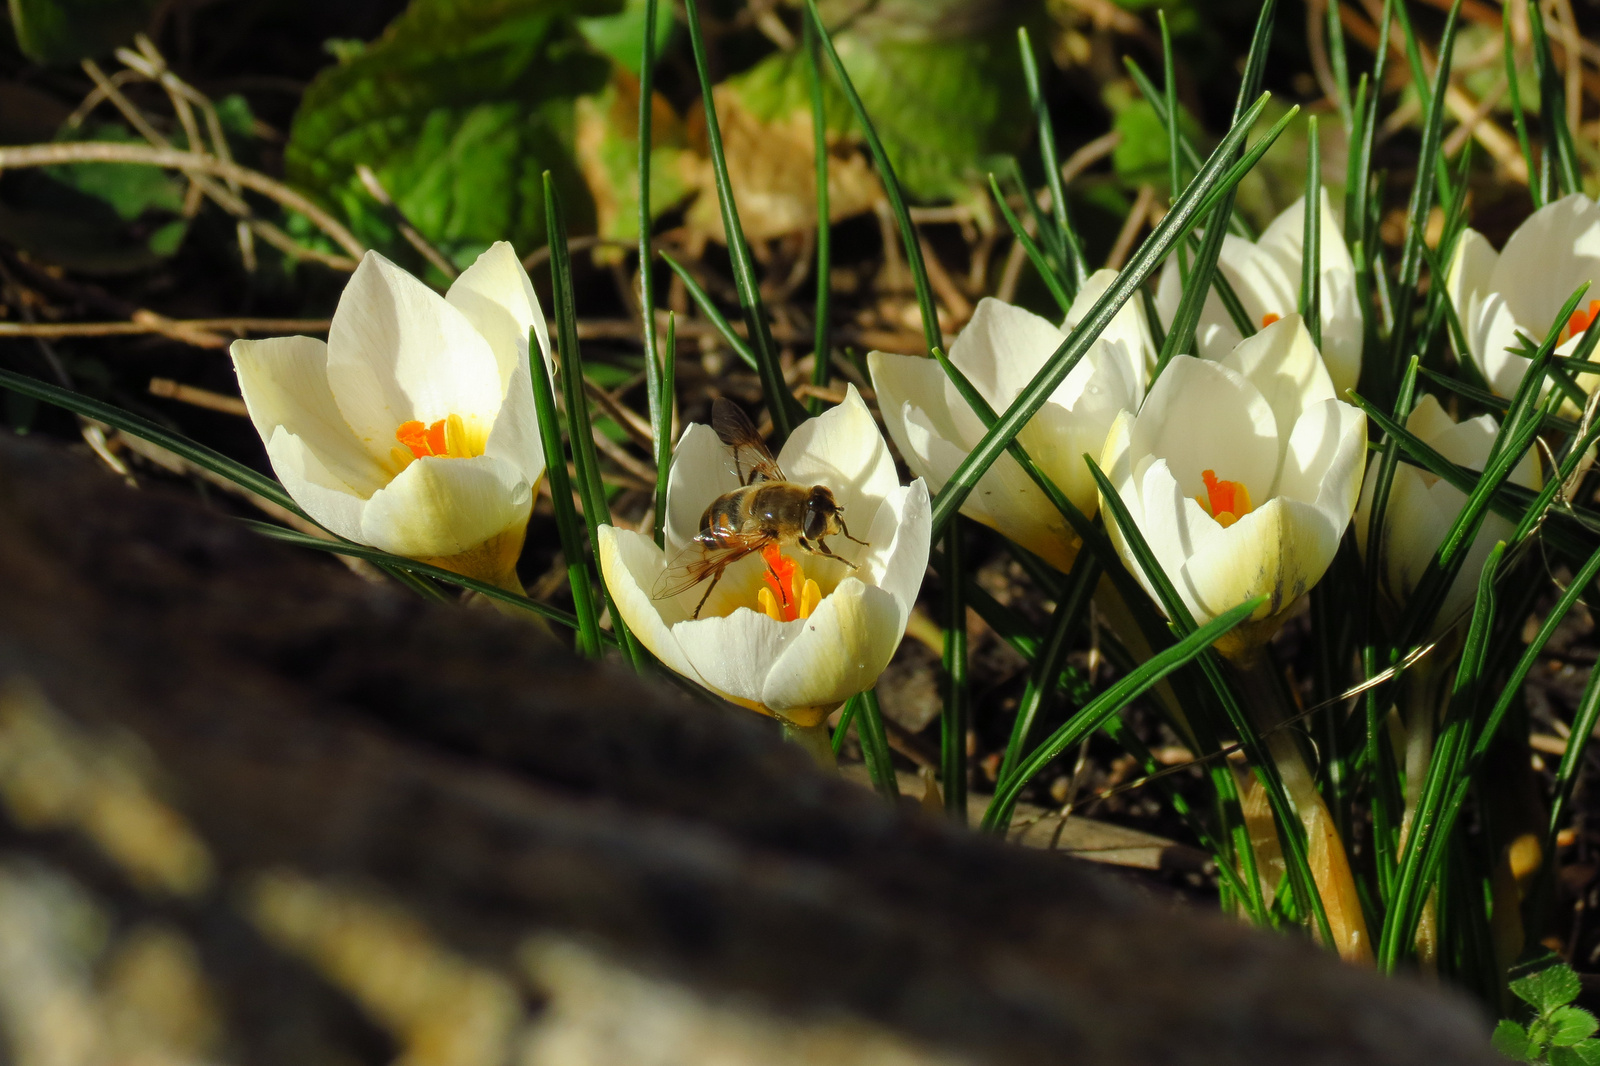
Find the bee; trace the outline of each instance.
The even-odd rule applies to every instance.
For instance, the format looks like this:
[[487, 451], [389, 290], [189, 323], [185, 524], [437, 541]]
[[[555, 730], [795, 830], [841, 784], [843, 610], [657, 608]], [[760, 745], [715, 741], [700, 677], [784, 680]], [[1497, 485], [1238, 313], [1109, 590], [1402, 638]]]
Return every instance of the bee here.
[[[854, 570], [859, 566], [833, 553], [824, 538], [837, 535], [864, 546], [868, 543], [851, 536], [844, 522], [844, 511], [829, 488], [823, 485], [805, 486], [788, 480], [746, 414], [731, 401], [718, 397], [713, 406], [711, 424], [719, 439], [733, 451], [735, 468], [741, 487], [717, 497], [702, 514], [697, 534], [656, 582], [651, 595], [657, 600], [673, 597], [711, 578], [691, 617], [696, 618], [727, 567], [740, 559], [773, 546], [797, 545], [808, 553], [835, 559]], [[776, 582], [787, 606], [785, 582]], [[744, 452], [750, 455], [748, 469], [742, 460]]]

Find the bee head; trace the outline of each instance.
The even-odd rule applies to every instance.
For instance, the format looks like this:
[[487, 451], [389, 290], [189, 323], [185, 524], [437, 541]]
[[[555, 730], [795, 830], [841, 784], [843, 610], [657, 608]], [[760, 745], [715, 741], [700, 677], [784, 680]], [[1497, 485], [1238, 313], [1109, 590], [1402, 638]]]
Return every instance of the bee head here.
[[812, 488], [806, 505], [804, 521], [804, 536], [808, 541], [815, 542], [820, 538], [839, 532], [839, 517], [841, 510], [832, 493], [826, 486], [817, 485]]

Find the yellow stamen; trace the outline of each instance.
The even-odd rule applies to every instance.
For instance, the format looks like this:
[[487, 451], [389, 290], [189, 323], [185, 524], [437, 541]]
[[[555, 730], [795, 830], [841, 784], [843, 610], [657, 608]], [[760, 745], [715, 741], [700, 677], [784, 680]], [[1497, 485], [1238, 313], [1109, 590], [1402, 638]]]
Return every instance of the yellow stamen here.
[[806, 577], [799, 562], [782, 554], [777, 545], [768, 545], [761, 551], [768, 568], [763, 572], [764, 587], [758, 590], [757, 597], [761, 610], [776, 621], [791, 621], [809, 617], [821, 600], [822, 594], [816, 581]]
[[418, 420], [406, 421], [396, 431], [396, 439], [417, 459], [432, 457], [466, 458], [483, 455], [488, 435], [477, 418], [472, 416], [466, 417], [453, 413], [428, 425]]
[[1281, 315], [1269, 312], [1263, 316], [1262, 323], [1262, 328], [1265, 328], [1281, 320]]

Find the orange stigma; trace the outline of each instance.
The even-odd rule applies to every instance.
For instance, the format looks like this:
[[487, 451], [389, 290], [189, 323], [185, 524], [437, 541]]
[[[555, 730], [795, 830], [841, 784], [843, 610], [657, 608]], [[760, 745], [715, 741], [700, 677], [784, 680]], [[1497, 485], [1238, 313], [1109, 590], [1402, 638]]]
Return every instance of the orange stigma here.
[[446, 420], [441, 419], [426, 427], [423, 422], [414, 420], [403, 423], [396, 432], [396, 439], [411, 451], [414, 457], [421, 458], [448, 454], [446, 435]]
[[770, 544], [763, 548], [761, 554], [767, 566], [762, 575], [766, 587], [758, 590], [758, 601], [762, 611], [775, 621], [786, 622], [809, 617], [821, 599], [820, 588], [815, 580], [807, 578], [797, 562], [783, 555], [777, 545]]
[[1561, 335], [1560, 340], [1564, 342], [1585, 332], [1600, 314], [1600, 299], [1591, 300], [1586, 310], [1581, 309], [1573, 312], [1568, 321], [1566, 328]]
[[1242, 482], [1217, 479], [1214, 471], [1207, 469], [1201, 474], [1207, 491], [1205, 496], [1196, 497], [1197, 502], [1223, 527], [1227, 528], [1253, 509], [1248, 489]]
[[1281, 320], [1281, 315], [1269, 312], [1262, 317], [1262, 328], [1268, 327]]

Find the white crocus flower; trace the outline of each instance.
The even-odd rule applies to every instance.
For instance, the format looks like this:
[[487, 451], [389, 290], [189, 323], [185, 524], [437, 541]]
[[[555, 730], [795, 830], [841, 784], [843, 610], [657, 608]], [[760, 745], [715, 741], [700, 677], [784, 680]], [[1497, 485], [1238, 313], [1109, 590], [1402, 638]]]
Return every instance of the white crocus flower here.
[[[1229, 233], [1219, 255], [1219, 269], [1232, 287], [1251, 323], [1259, 328], [1297, 312], [1302, 278], [1305, 200], [1303, 196], [1277, 217], [1255, 243]], [[1338, 397], [1356, 386], [1360, 374], [1363, 339], [1361, 311], [1356, 291], [1354, 265], [1325, 189], [1321, 194], [1319, 296], [1322, 356]], [[1221, 361], [1241, 340], [1241, 335], [1215, 288], [1204, 303], [1195, 333], [1199, 356]], [[1162, 323], [1170, 325], [1181, 298], [1180, 268], [1175, 254], [1163, 269], [1155, 300]]]
[[340, 537], [519, 591], [514, 571], [544, 460], [532, 395], [528, 335], [532, 328], [548, 363], [549, 345], [545, 322], [529, 278], [508, 243], [494, 244], [440, 296], [375, 251], [366, 254], [341, 295], [326, 342], [304, 336], [235, 341], [230, 349], [245, 402], [280, 482], [310, 517]]
[[736, 703], [806, 728], [817, 725], [846, 699], [874, 685], [902, 638], [928, 562], [932, 506], [923, 481], [900, 486], [886, 442], [853, 386], [842, 404], [797, 426], [776, 459], [787, 479], [802, 486], [823, 485], [831, 490], [851, 531], [865, 546], [839, 538], [828, 546], [857, 567], [788, 545], [777, 560], [792, 591], [780, 607], [767, 585], [774, 583], [768, 560], [756, 552], [728, 565], [697, 616], [693, 614], [707, 587], [703, 582], [662, 600], [651, 596], [665, 570], [689, 548], [709, 504], [740, 486], [729, 449], [708, 425], [689, 424], [675, 450], [668, 487], [665, 552], [644, 534], [601, 525], [597, 554], [618, 614], [645, 646], [668, 667]]
[[[1144, 395], [1147, 361], [1153, 354], [1146, 323], [1135, 302], [1129, 301], [1017, 437], [1037, 465], [1086, 516], [1093, 516], [1098, 504], [1097, 488], [1080, 458], [1084, 453], [1098, 454], [1118, 413], [1136, 408]], [[911, 471], [937, 492], [985, 434], [984, 426], [934, 359], [873, 351], [867, 360], [884, 422]], [[984, 298], [950, 350], [950, 358], [998, 413], [1005, 411], [1116, 277], [1115, 271], [1102, 270], [1087, 279], [1061, 329], [1035, 314], [992, 298]], [[1009, 454], [999, 456], [961, 506], [961, 513], [994, 529], [1064, 571], [1071, 567], [1079, 540], [1060, 513]]]
[[[1112, 429], [1100, 463], [1166, 575], [1199, 624], [1263, 593], [1270, 598], [1251, 618], [1218, 642], [1228, 655], [1244, 655], [1270, 637], [1297, 599], [1320, 578], [1333, 558], [1359, 496], [1365, 441], [1365, 415], [1335, 398], [1333, 384], [1298, 314], [1291, 314], [1244, 341], [1220, 361], [1176, 356], [1152, 387], [1138, 414], [1123, 414]], [[1154, 588], [1132, 556], [1114, 521], [1109, 523], [1113, 542], [1146, 589]]]
[[[1459, 319], [1468, 349], [1466, 353], [1496, 393], [1508, 397], [1514, 394], [1528, 368], [1530, 360], [1516, 353], [1519, 332], [1539, 344], [1553, 324], [1561, 331], [1556, 354], [1569, 355], [1600, 308], [1600, 204], [1577, 192], [1539, 209], [1518, 227], [1498, 254], [1479, 232], [1467, 228], [1459, 239], [1448, 276], [1448, 292]], [[1566, 323], [1553, 323], [1564, 304], [1584, 282], [1591, 285], [1584, 302]]]
[[[1405, 605], [1466, 500], [1466, 495], [1449, 483], [1424, 470], [1403, 462], [1396, 465], [1384, 516], [1380, 578], [1385, 592], [1396, 605]], [[1424, 396], [1406, 420], [1407, 429], [1450, 461], [1480, 472], [1486, 465], [1499, 426], [1490, 415], [1482, 415], [1457, 424], [1432, 396]], [[1471, 608], [1482, 568], [1494, 543], [1511, 536], [1513, 523], [1491, 511], [1486, 513], [1479, 531], [1436, 616], [1438, 627], [1448, 626]], [[1365, 558], [1368, 546], [1369, 520], [1380, 456], [1373, 456], [1355, 519], [1357, 544]], [[1513, 468], [1509, 481], [1536, 492], [1543, 482], [1531, 451]]]

